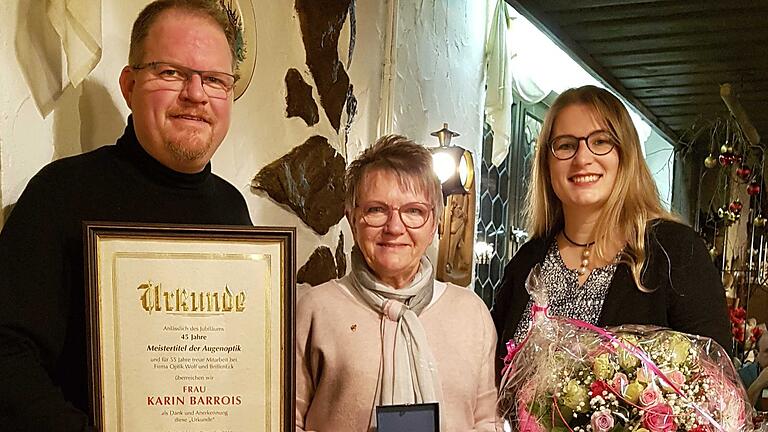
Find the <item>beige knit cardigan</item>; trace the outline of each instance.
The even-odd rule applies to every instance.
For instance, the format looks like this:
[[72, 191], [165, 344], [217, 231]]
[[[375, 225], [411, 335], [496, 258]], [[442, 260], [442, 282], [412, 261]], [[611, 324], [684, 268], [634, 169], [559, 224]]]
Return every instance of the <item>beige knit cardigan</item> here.
[[[380, 316], [354, 298], [343, 284], [349, 279], [342, 279], [311, 288], [300, 298], [297, 306], [296, 351], [296, 430], [324, 432], [367, 432], [373, 406], [380, 361]], [[435, 289], [436, 296], [420, 317], [436, 361], [444, 395], [442, 432], [499, 431], [495, 411], [497, 391], [494, 378], [495, 329], [486, 306], [473, 291], [453, 285], [436, 282]]]

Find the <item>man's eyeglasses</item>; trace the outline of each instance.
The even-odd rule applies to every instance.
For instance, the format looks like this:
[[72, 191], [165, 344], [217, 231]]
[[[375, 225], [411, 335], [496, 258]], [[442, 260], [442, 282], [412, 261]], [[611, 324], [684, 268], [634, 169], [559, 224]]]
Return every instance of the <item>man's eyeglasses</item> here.
[[177, 91], [181, 91], [187, 84], [193, 75], [200, 75], [202, 86], [206, 94], [212, 98], [223, 99], [227, 99], [238, 77], [229, 73], [214, 71], [199, 71], [183, 66], [165, 62], [151, 62], [130, 66], [135, 70], [143, 70], [145, 69], [158, 79], [158, 83], [164, 89]]
[[554, 138], [549, 142], [549, 146], [553, 155], [560, 160], [567, 160], [574, 157], [582, 140], [585, 141], [587, 147], [594, 155], [601, 156], [607, 154], [614, 148], [617, 142], [610, 132], [603, 130], [597, 130], [584, 137], [577, 137], [570, 135], [561, 135]]
[[393, 212], [397, 212], [402, 222], [407, 228], [416, 229], [423, 227], [429, 220], [433, 207], [425, 203], [417, 202], [412, 202], [396, 207], [380, 202], [373, 201], [361, 204], [355, 207], [362, 209], [362, 220], [368, 225], [372, 227], [381, 227], [387, 224]]

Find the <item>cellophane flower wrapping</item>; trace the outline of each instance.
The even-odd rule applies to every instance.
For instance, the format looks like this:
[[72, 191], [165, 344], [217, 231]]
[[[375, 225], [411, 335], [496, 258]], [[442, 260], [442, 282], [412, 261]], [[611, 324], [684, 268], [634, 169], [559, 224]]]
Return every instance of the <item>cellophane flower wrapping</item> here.
[[534, 302], [532, 326], [526, 337], [517, 346], [510, 341], [499, 396], [499, 411], [514, 431], [533, 432], [553, 431], [596, 432], [641, 431], [646, 432], [689, 431], [768, 431], [768, 425], [756, 426], [752, 422], [753, 411], [744, 388], [727, 353], [711, 339], [651, 326], [622, 326], [604, 330], [576, 320], [548, 316], [546, 288], [539, 281], [537, 268], [528, 277], [527, 288]]

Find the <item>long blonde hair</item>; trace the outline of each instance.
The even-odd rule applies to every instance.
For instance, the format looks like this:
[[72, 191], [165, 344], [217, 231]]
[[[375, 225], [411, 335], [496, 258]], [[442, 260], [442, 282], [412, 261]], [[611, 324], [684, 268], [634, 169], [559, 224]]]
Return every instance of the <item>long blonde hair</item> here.
[[537, 142], [525, 212], [528, 232], [534, 237], [548, 237], [564, 226], [562, 203], [555, 194], [552, 186], [548, 163], [550, 139], [555, 119], [562, 109], [571, 105], [582, 105], [589, 108], [606, 130], [612, 133], [617, 142], [614, 150], [619, 152], [619, 165], [616, 180], [612, 192], [604, 206], [593, 233], [595, 241], [594, 252], [598, 260], [607, 261], [614, 258], [606, 256], [612, 234], [617, 233], [627, 241], [620, 260], [629, 266], [633, 279], [641, 291], [648, 291], [642, 284], [642, 273], [648, 250], [645, 239], [648, 222], [653, 219], [678, 220], [662, 207], [657, 189], [643, 156], [637, 132], [626, 109], [619, 99], [606, 90], [593, 86], [584, 86], [567, 90], [556, 99], [545, 117]]

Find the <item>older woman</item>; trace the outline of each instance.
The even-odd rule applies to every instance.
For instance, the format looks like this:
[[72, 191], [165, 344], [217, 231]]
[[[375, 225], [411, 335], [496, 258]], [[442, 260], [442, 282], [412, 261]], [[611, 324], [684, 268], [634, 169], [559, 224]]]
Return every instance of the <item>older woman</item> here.
[[355, 241], [351, 257], [351, 274], [311, 289], [298, 301], [296, 340], [296, 421], [297, 429], [324, 432], [375, 430], [375, 407], [385, 405], [439, 402], [442, 431], [493, 431], [496, 425], [495, 412], [494, 355], [496, 336], [490, 316], [482, 301], [471, 290], [435, 281], [433, 265], [425, 255], [426, 248], [433, 240], [443, 206], [440, 185], [432, 170], [431, 155], [426, 149], [402, 136], [383, 136], [348, 168], [346, 213]]
[[531, 320], [531, 302], [525, 288], [525, 278], [537, 263], [542, 263], [542, 276], [549, 287], [549, 306], [552, 314], [580, 319], [601, 326], [628, 324], [651, 324], [712, 338], [727, 349], [730, 339], [724, 292], [718, 271], [712, 263], [704, 244], [692, 229], [680, 223], [661, 206], [657, 190], [643, 156], [637, 133], [624, 105], [608, 91], [592, 86], [566, 90], [555, 101], [546, 116], [538, 139], [527, 205], [527, 223], [532, 239], [521, 248], [508, 265], [492, 313], [497, 330], [500, 334], [499, 355], [504, 353], [504, 342], [514, 338], [519, 341], [528, 330]]

